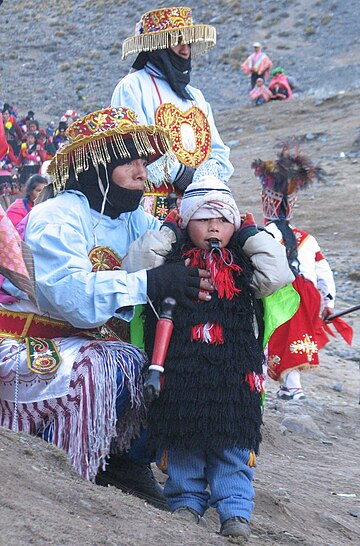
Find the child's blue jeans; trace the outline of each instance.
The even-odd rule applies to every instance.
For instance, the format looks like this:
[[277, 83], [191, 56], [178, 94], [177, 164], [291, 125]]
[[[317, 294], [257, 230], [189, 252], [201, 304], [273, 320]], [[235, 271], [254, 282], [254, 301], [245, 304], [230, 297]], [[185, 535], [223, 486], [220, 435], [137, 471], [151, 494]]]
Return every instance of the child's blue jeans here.
[[[172, 512], [181, 507], [190, 507], [203, 516], [208, 507], [215, 507], [222, 523], [228, 519], [237, 516], [244, 517], [249, 523], [254, 505], [253, 501], [254, 493], [252, 483], [254, 470], [251, 466], [255, 458], [249, 451], [237, 448], [229, 449], [214, 449], [206, 451], [200, 450], [168, 450], [166, 459], [168, 479], [165, 485], [164, 493], [170, 508]], [[206, 489], [209, 484], [210, 491]]]

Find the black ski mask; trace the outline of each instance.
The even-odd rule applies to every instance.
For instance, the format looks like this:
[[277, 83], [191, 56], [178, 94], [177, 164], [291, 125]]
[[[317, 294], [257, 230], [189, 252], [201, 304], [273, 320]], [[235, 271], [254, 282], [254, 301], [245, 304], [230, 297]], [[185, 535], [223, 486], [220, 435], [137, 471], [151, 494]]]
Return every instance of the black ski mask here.
[[185, 59], [176, 54], [170, 48], [163, 50], [157, 50], [149, 52], [143, 52], [138, 55], [132, 66], [135, 70], [139, 70], [143, 68], [148, 61], [158, 68], [165, 77], [171, 88], [180, 98], [191, 100], [193, 99], [185, 88], [190, 82], [191, 66], [191, 56], [189, 59]]
[[[143, 194], [142, 190], [132, 190], [118, 186], [112, 180], [112, 174], [115, 168], [120, 165], [124, 165], [140, 157], [131, 141], [125, 144], [131, 155], [131, 159], [116, 158], [110, 149], [111, 162], [105, 168], [101, 165], [98, 166], [99, 176], [96, 169], [91, 162], [89, 169], [79, 174], [77, 181], [73, 172], [70, 173], [69, 179], [66, 185], [66, 189], [72, 189], [81, 191], [87, 198], [92, 209], [101, 212], [107, 185], [107, 178], [109, 181], [109, 189], [107, 193], [103, 214], [113, 219], [119, 217], [121, 213], [134, 211], [138, 208]], [[99, 177], [103, 185], [103, 192], [101, 191], [99, 183]]]

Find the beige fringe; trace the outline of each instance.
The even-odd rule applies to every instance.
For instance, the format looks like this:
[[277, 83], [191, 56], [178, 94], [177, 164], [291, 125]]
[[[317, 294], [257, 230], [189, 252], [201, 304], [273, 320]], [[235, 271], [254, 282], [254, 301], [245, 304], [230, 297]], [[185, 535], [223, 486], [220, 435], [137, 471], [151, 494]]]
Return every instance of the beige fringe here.
[[160, 49], [165, 49], [178, 45], [180, 37], [183, 43], [192, 45], [192, 56], [197, 56], [204, 53], [216, 44], [216, 28], [209, 25], [194, 25], [194, 26], [156, 32], [145, 34], [141, 34], [130, 37], [125, 40], [122, 47], [122, 59], [126, 59], [129, 54], [138, 53], [145, 51], [152, 51]]

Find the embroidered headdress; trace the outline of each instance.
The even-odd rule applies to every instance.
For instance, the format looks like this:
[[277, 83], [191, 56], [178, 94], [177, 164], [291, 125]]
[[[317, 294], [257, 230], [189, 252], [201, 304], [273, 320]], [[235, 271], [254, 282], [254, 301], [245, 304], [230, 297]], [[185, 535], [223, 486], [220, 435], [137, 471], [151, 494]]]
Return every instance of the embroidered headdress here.
[[63, 190], [68, 179], [70, 170], [73, 169], [76, 177], [88, 169], [91, 162], [96, 168], [99, 164], [105, 166], [111, 162], [110, 149], [117, 158], [126, 159], [131, 159], [131, 154], [126, 143], [131, 143], [139, 155], [148, 158], [148, 162], [152, 163], [170, 150], [169, 134], [167, 130], [154, 125], [140, 125], [133, 110], [122, 107], [111, 107], [90, 113], [72, 123], [66, 131], [69, 142], [60, 148], [50, 163], [47, 170], [52, 179], [55, 194]]
[[126, 39], [123, 43], [122, 50], [122, 58], [125, 59], [130, 54], [169, 48], [178, 45], [180, 39], [183, 44], [192, 44], [192, 56], [200, 55], [216, 44], [216, 30], [213, 26], [202, 24], [194, 24], [191, 9], [187, 7], [171, 7], [169, 8], [162, 8], [150, 11], [144, 14], [136, 25], [135, 30], [135, 35]]
[[292, 218], [292, 211], [298, 195], [299, 190], [304, 189], [316, 179], [322, 178], [323, 174], [323, 170], [317, 165], [313, 164], [307, 157], [301, 154], [297, 146], [291, 142], [287, 142], [283, 146], [277, 160], [271, 161], [254, 160], [251, 166], [259, 178], [262, 188], [262, 198], [264, 218], [269, 221], [281, 218], [288, 220]]

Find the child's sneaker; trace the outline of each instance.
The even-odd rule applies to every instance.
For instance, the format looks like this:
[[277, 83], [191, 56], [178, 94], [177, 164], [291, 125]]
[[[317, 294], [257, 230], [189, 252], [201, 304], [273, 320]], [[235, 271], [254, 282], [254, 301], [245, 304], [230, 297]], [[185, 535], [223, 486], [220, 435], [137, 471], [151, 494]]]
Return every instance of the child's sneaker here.
[[200, 518], [200, 514], [198, 513], [193, 509], [189, 507], [183, 507], [177, 508], [172, 514], [174, 517], [198, 524]]
[[277, 393], [277, 397], [280, 399], [287, 400], [305, 400], [306, 398], [302, 389], [303, 388], [294, 388], [290, 389], [286, 387], [283, 385], [281, 385]]
[[250, 525], [245, 518], [237, 516], [232, 518], [228, 519], [221, 525], [220, 534], [227, 537], [231, 536], [234, 537], [241, 537], [247, 540], [250, 537], [251, 531]]

